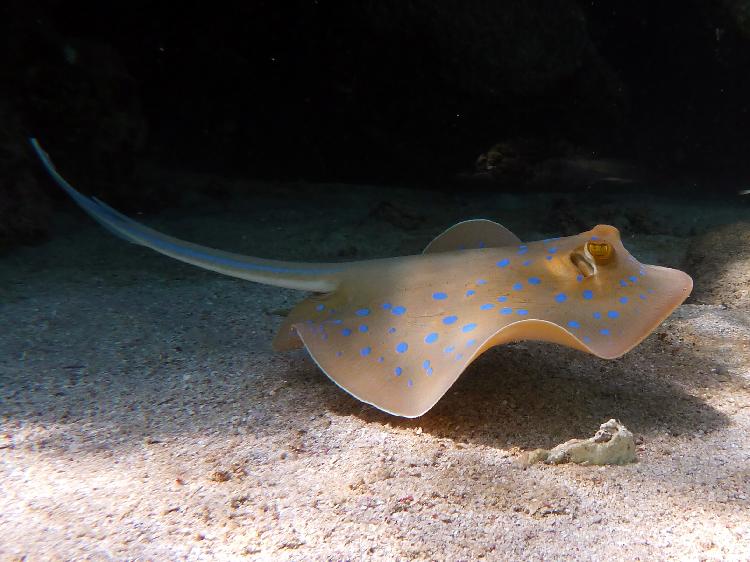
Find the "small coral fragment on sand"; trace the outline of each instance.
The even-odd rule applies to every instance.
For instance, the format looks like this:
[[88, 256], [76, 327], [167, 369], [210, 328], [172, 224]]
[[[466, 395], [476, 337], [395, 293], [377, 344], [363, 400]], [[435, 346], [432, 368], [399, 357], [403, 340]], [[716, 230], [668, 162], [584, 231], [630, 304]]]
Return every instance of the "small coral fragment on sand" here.
[[585, 439], [573, 439], [557, 446], [551, 450], [539, 449], [528, 453], [526, 464], [532, 464], [542, 461], [548, 464], [558, 464], [570, 462], [587, 465], [621, 465], [637, 461], [633, 434], [617, 420], [611, 419], [602, 425], [593, 438]]

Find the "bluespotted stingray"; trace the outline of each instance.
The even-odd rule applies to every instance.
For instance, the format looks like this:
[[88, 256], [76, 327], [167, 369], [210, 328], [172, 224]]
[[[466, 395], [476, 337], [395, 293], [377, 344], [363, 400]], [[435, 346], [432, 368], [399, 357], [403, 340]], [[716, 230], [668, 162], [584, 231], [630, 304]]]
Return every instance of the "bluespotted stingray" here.
[[524, 243], [503, 226], [485, 219], [462, 221], [435, 238], [420, 255], [340, 263], [309, 263], [269, 260], [220, 251], [167, 236], [130, 219], [99, 200], [82, 195], [62, 177], [34, 138], [31, 143], [50, 175], [84, 211], [117, 236], [176, 259], [223, 274], [265, 284], [314, 292], [290, 311], [273, 343], [278, 351], [304, 346], [322, 371], [339, 386], [358, 399], [394, 415], [414, 418], [425, 413], [444, 395], [470, 363], [491, 347], [518, 340], [539, 340], [563, 345], [607, 359], [617, 358], [633, 348], [686, 299], [692, 288], [692, 279], [682, 271], [639, 263], [623, 246], [617, 228], [603, 224], [579, 235]]

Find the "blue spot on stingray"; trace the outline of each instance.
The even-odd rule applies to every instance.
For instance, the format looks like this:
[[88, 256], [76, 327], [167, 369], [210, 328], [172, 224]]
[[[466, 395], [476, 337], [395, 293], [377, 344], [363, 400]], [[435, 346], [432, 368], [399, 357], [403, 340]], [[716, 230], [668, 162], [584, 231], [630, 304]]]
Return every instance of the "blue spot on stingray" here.
[[343, 321], [340, 319], [333, 319], [335, 320], [330, 320], [331, 323], [336, 324], [341, 324]]
[[361, 308], [356, 311], [356, 314], [359, 316], [367, 316], [370, 314], [370, 310], [367, 308]]
[[486, 303], [480, 306], [481, 311], [482, 310], [488, 310], [494, 308], [495, 305], [491, 303]]
[[508, 307], [504, 307], [506, 308], [502, 308], [500, 312], [504, 315], [508, 315], [512, 314], [512, 308]]
[[568, 322], [568, 327], [570, 327], [572, 329], [576, 329], [580, 328], [580, 323], [576, 321], [572, 320]]
[[522, 245], [519, 247], [518, 254], [521, 255], [525, 254], [528, 252], [528, 248], [526, 245]]
[[359, 326], [359, 331], [362, 333], [364, 333], [368, 332], [369, 329], [367, 325], [365, 325], [363, 324]]
[[352, 331], [352, 330], [348, 328], [344, 328], [341, 332], [341, 333], [343, 336], [347, 336], [351, 335]]
[[394, 374], [397, 376], [401, 376], [403, 371], [401, 367], [396, 367], [394, 370]]
[[522, 290], [523, 287], [522, 283], [518, 282], [514, 284], [512, 288], [515, 290]]
[[471, 289], [470, 289], [466, 291], [466, 297], [469, 297], [475, 294], [475, 291]]
[[505, 258], [496, 263], [497, 266], [503, 268], [509, 265], [510, 261], [509, 259]]
[[443, 349], [444, 353], [451, 353], [455, 350], [455, 346], [450, 345], [452, 346], [447, 346], [444, 350]]
[[471, 347], [475, 345], [477, 341], [476, 339], [470, 339], [470, 340], [466, 342], [466, 348]]
[[562, 303], [566, 301], [568, 296], [563, 293], [561, 293], [555, 296], [555, 300], [560, 303]]
[[390, 303], [383, 303], [382, 306], [383, 309], [387, 310], [392, 308], [392, 304]]
[[477, 327], [477, 324], [475, 323], [471, 323], [464, 325], [462, 328], [462, 332], [466, 332], [465, 333], [469, 332], [473, 330]]
[[597, 236], [591, 236], [590, 240], [594, 241], [599, 240], [599, 237]]
[[547, 249], [548, 253], [553, 254], [557, 252], [557, 247], [551, 247]]
[[629, 301], [628, 297], [624, 296], [623, 296], [619, 298], [619, 302], [623, 304], [625, 304]]
[[608, 336], [610, 333], [609, 329], [608, 329], [605, 328], [600, 330], [600, 333], [605, 336]]
[[369, 356], [372, 350], [371, 347], [367, 346], [368, 347], [365, 347], [360, 350], [360, 354], [363, 356]]
[[545, 256], [546, 257], [544, 258], [548, 261], [552, 260], [553, 256], [549, 255]]
[[528, 315], [528, 310], [524, 309], [518, 309], [517, 312], [517, 314], [523, 316]]
[[322, 304], [319, 304], [314, 308], [318, 311], [323, 311], [325, 308], [326, 307]]
[[433, 374], [433, 370], [432, 367], [428, 367], [426, 370], [426, 372], [427, 376], [431, 376]]
[[448, 316], [444, 318], [442, 320], [444, 324], [449, 325], [455, 323], [457, 320], [457, 316], [451, 315], [453, 316]]
[[391, 334], [395, 333], [396, 332], [396, 328], [395, 327], [391, 327], [388, 329], [388, 333]]
[[583, 280], [583, 275], [579, 274], [576, 276], [576, 280], [579, 282]]
[[456, 360], [461, 360], [463, 358], [463, 354], [462, 353], [458, 353], [456, 356]]
[[585, 336], [584, 335], [583, 340], [585, 343], [589, 343], [591, 342], [591, 338], [589, 336]]
[[377, 361], [380, 363], [383, 363], [384, 361], [384, 357], [382, 356], [380, 356]]
[[487, 284], [487, 280], [483, 279], [478, 279], [476, 282], [477, 285], [483, 285]]
[[424, 359], [423, 365], [422, 365], [424, 369], [428, 369], [430, 366], [430, 361], [426, 359], [425, 361]]
[[431, 296], [436, 300], [442, 300], [447, 299], [447, 294], [443, 292], [436, 292]]
[[399, 353], [403, 353], [407, 351], [408, 349], [408, 344], [404, 342], [400, 342], [396, 347], [396, 351]]
[[629, 279], [632, 283], [636, 283], [638, 279], [634, 276], [630, 276]]
[[619, 312], [614, 310], [609, 310], [607, 314], [609, 318], [614, 318], [612, 319], [619, 317]]
[[508, 299], [508, 297], [506, 296], [501, 296], [497, 298], [498, 302], [506, 302]]
[[639, 297], [640, 299], [645, 300], [647, 298], [645, 294], [640, 294]]
[[594, 312], [593, 314], [593, 318], [599, 320], [597, 319], [601, 319], [601, 313], [599, 312]]
[[522, 265], [524, 266], [528, 266], [531, 265], [532, 261], [533, 260], [528, 260], [524, 261]]
[[587, 300], [591, 300], [593, 297], [593, 293], [592, 291], [587, 289], [588, 290], [584, 290], [582, 294], [583, 298]]
[[337, 357], [341, 357], [343, 354], [341, 351], [337, 351], [336, 355]]
[[528, 283], [534, 285], [538, 285], [541, 283], [541, 279], [540, 279], [536, 277], [531, 277], [528, 279]]
[[627, 281], [623, 280], [620, 280], [619, 282], [620, 286], [625, 287], [627, 287], [628, 286]]
[[479, 246], [478, 246], [480, 249], [485, 247], [485, 242], [481, 241], [480, 243], [479, 241]]
[[404, 314], [406, 312], [406, 308], [402, 306], [396, 306], [391, 309], [392, 314], [400, 316]]
[[408, 379], [407, 384], [410, 388], [413, 387], [413, 383], [414, 384], [412, 379]]
[[438, 340], [438, 334], [436, 333], [430, 333], [424, 338], [425, 343], [431, 344]]

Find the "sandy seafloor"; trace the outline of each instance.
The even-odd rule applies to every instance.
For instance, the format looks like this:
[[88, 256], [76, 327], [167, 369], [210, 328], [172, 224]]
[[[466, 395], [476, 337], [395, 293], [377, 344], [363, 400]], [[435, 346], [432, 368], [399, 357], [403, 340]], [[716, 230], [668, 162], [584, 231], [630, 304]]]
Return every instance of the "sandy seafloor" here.
[[[526, 342], [493, 349], [476, 361], [432, 411], [414, 421], [389, 416], [353, 399], [328, 380], [303, 350], [280, 354], [270, 348], [283, 311], [302, 298], [302, 293], [248, 283], [199, 270], [113, 238], [71, 206], [61, 206], [53, 240], [41, 246], [17, 250], [0, 260], [0, 560], [421, 560], [604, 559], [746, 560], [750, 558], [750, 310], [730, 303], [684, 304], [640, 346], [619, 360], [606, 361], [554, 345]], [[257, 185], [252, 195], [210, 203], [192, 198], [183, 208], [141, 218], [150, 225], [185, 239], [241, 253], [286, 259], [343, 260], [416, 253], [445, 227], [464, 218], [487, 217], [503, 223], [527, 240], [557, 235], [553, 197], [479, 194], [456, 197], [425, 192], [375, 187]], [[691, 201], [611, 194], [608, 210], [630, 207], [635, 219], [651, 223], [650, 233], [624, 235], [624, 244], [643, 262], [680, 266], [693, 236], [750, 215], [744, 201]], [[619, 418], [637, 437], [639, 462], [627, 466], [525, 465], [523, 452], [590, 435], [608, 418]], [[566, 211], [601, 223], [598, 204], [581, 198]], [[197, 176], [188, 181], [198, 185], [233, 184], [220, 178]], [[160, 179], [178, 184], [189, 180], [167, 174]], [[735, 250], [718, 248], [730, 260]]]

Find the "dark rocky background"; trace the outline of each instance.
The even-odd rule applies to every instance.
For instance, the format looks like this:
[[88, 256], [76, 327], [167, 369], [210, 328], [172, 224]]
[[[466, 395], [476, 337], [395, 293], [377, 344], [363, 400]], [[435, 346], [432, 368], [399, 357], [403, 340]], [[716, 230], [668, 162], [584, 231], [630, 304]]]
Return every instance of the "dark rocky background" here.
[[176, 195], [133, 181], [148, 162], [181, 170], [252, 178], [361, 183], [396, 183], [440, 190], [530, 191], [555, 190], [576, 193], [601, 183], [617, 189], [673, 190], [678, 197], [728, 195], [750, 186], [750, 0], [688, 0], [665, 2], [542, 0], [384, 0], [377, 2], [288, 1], [204, 2], [107, 2], [6, 0], [0, 4], [0, 236], [0, 247], [44, 239], [52, 208], [61, 198], [28, 153], [27, 136], [38, 136], [68, 177], [123, 209], [164, 207]]

